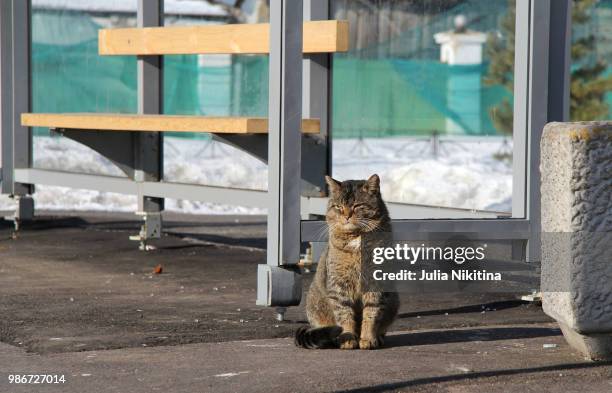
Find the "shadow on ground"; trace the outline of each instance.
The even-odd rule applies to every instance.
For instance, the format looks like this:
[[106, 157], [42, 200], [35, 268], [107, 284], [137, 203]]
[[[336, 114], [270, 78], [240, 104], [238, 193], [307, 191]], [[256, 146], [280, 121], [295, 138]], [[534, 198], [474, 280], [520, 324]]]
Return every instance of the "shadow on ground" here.
[[[612, 365], [612, 361], [605, 361], [607, 362], [591, 363], [584, 362], [578, 363], [559, 364], [547, 366], [498, 370], [479, 372], [471, 372], [463, 374], [448, 375], [414, 379], [353, 389], [339, 390], [335, 393], [373, 393], [394, 391], [398, 391], [399, 389], [414, 388], [421, 386], [438, 386], [442, 383], [471, 381], [480, 379], [493, 377], [498, 378], [517, 376], [521, 375], [558, 372], [563, 371], [593, 369], [600, 369], [609, 371], [608, 367]], [[559, 391], [565, 391], [560, 388]]]
[[390, 335], [385, 341], [385, 347], [413, 346], [464, 342], [483, 341], [494, 341], [516, 339], [526, 339], [540, 337], [556, 336], [561, 335], [561, 331], [555, 328], [537, 327], [500, 327], [498, 328], [466, 329], [458, 330], [440, 330]]

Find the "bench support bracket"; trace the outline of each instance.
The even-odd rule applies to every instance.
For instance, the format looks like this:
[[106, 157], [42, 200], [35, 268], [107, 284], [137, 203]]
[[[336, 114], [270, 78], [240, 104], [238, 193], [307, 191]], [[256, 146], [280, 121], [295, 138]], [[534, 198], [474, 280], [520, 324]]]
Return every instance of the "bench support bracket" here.
[[134, 179], [134, 136], [129, 132], [109, 132], [93, 130], [75, 129], [53, 129], [52, 132], [64, 136], [88, 147], [97, 152], [110, 161], [115, 165], [130, 178]]
[[138, 235], [130, 236], [130, 240], [136, 241], [140, 241], [139, 249], [142, 251], [148, 251], [154, 248], [147, 243], [152, 239], [157, 239], [161, 237], [162, 223], [161, 213], [157, 212], [147, 212], [141, 211], [136, 213], [137, 215], [141, 216], [143, 220], [143, 224]]
[[28, 221], [33, 220], [35, 208], [34, 207], [34, 199], [30, 196], [14, 195], [13, 197], [16, 203], [16, 208], [15, 213], [11, 216], [4, 217], [6, 220], [13, 221], [15, 234], [19, 232], [21, 225], [24, 221]]
[[[302, 135], [301, 142], [301, 155], [309, 159], [302, 162], [301, 174], [302, 178], [301, 190], [302, 196], [315, 197], [326, 197], [324, 176], [330, 172], [328, 150], [330, 142], [327, 132], [327, 115], [318, 104], [311, 104], [304, 109], [310, 113], [317, 118], [321, 118], [321, 135]], [[251, 155], [264, 163], [268, 164], [268, 144], [267, 135], [247, 135], [213, 134], [213, 139], [232, 146]], [[327, 95], [327, 91], [322, 91], [321, 80], [327, 81], [327, 72], [319, 68], [311, 70], [305, 64], [304, 69], [309, 71], [309, 80], [318, 85], [311, 87], [311, 95], [305, 95], [304, 100], [324, 101], [321, 94]], [[314, 55], [308, 57], [318, 57]], [[320, 55], [325, 57], [329, 55]]]

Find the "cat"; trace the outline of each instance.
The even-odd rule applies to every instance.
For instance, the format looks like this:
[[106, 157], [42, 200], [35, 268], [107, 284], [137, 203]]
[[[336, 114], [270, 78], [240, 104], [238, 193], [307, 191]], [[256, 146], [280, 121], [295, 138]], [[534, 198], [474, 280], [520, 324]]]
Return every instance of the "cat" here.
[[316, 273], [307, 296], [306, 307], [307, 317], [311, 327], [302, 327], [296, 332], [295, 341], [297, 346], [305, 348], [375, 349], [381, 346], [387, 330], [396, 317], [399, 307], [399, 298], [397, 292], [385, 292], [368, 283], [366, 271], [371, 264], [361, 263], [363, 247], [372, 247], [371, 242], [379, 242], [391, 233], [391, 224], [388, 211], [380, 193], [380, 179], [375, 173], [367, 180], [351, 180], [340, 182], [326, 175], [326, 181], [329, 187], [330, 195], [326, 216], [329, 235], [328, 244], [319, 261]]

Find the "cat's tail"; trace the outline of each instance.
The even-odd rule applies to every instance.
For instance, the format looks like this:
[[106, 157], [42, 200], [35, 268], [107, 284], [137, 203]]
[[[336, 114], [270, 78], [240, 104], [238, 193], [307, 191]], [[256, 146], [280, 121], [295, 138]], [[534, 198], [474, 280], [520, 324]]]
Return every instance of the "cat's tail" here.
[[295, 342], [296, 346], [308, 349], [338, 348], [338, 342], [337, 338], [341, 333], [343, 329], [338, 326], [333, 326], [314, 328], [310, 328], [305, 326], [298, 329], [295, 336]]

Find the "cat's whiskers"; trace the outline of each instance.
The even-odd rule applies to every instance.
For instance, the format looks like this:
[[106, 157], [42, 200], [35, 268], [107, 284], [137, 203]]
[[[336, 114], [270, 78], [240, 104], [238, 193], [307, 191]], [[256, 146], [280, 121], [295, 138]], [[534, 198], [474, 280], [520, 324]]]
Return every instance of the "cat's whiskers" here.
[[326, 232], [329, 233], [333, 232], [337, 227], [340, 224], [334, 223], [328, 224], [330, 223], [325, 222], [326, 225], [321, 227], [317, 232], [315, 239], [322, 240], [322, 237]]
[[359, 220], [358, 219], [357, 224], [362, 230], [368, 230], [368, 228], [367, 224], [362, 221], [363, 220]]
[[365, 218], [362, 218], [357, 221], [359, 227], [365, 230], [370, 232], [374, 231], [378, 228], [380, 224], [377, 221]]
[[316, 240], [314, 241], [319, 241], [323, 240], [323, 235], [329, 230], [329, 226], [326, 222], [326, 225], [320, 227], [316, 232], [313, 238]]

